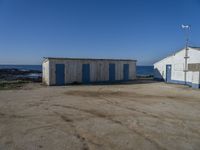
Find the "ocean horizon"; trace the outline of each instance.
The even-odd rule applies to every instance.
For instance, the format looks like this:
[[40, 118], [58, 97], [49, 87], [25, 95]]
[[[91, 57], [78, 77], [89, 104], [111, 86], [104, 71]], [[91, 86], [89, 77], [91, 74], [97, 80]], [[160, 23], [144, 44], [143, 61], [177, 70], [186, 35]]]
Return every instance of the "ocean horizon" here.
[[[42, 65], [0, 65], [0, 69], [13, 69], [28, 70], [33, 70], [42, 71]], [[136, 66], [137, 75], [146, 75], [144, 76], [149, 75], [153, 75], [153, 66]]]

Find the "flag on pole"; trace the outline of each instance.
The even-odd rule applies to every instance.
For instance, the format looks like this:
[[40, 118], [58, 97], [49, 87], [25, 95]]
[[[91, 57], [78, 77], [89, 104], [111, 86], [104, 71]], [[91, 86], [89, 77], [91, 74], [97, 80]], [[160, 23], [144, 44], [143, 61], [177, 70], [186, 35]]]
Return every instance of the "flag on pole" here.
[[184, 24], [181, 25], [182, 29], [190, 29], [190, 25], [182, 25]]

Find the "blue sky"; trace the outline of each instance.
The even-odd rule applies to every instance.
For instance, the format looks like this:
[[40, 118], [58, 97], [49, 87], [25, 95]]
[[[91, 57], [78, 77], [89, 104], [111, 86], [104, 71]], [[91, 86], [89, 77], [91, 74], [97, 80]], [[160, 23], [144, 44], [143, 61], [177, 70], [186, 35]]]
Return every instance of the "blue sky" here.
[[194, 46], [200, 46], [200, 0], [0, 0], [0, 64], [40, 64], [42, 61], [42, 57], [73, 57], [96, 58], [122, 58], [137, 59], [139, 65], [151, 65], [156, 61], [170, 54], [184, 46], [184, 34], [181, 28], [181, 24], [190, 24], [192, 28], [190, 36], [190, 44]]

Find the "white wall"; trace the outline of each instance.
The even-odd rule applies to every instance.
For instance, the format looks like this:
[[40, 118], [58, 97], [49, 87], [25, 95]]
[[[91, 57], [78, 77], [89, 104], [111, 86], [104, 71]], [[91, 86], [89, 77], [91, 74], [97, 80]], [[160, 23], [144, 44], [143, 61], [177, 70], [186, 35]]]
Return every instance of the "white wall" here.
[[[93, 82], [105, 81], [109, 81], [109, 64], [111, 63], [115, 64], [116, 75], [115, 73], [116, 80], [123, 80], [123, 65], [125, 64], [129, 64], [129, 79], [132, 80], [136, 78], [136, 62], [134, 61], [124, 61], [104, 60], [78, 60], [56, 59], [53, 59], [49, 60], [49, 83], [48, 85], [55, 85], [56, 83], [56, 74], [55, 76], [56, 67], [55, 69], [56, 64], [65, 64], [65, 84], [69, 84], [74, 82], [78, 82], [81, 83], [82, 81], [82, 64], [90, 64], [90, 81]], [[43, 77], [47, 78], [46, 77], [46, 72], [43, 73], [45, 74]], [[48, 79], [44, 79], [45, 81], [48, 80]]]
[[194, 71], [196, 72], [192, 72], [192, 87], [195, 88], [199, 88], [200, 86], [199, 87], [200, 83], [200, 72], [198, 71]]
[[200, 50], [196, 50], [192, 48], [191, 47], [188, 53], [189, 58], [190, 57], [188, 60], [188, 63], [200, 63]]
[[[177, 81], [184, 81], [185, 59], [184, 60], [185, 54], [185, 49], [182, 49], [182, 50], [173, 55], [162, 60], [154, 64], [154, 68], [155, 72], [154, 77], [160, 79], [166, 79], [166, 66], [167, 64], [171, 64], [172, 66], [171, 79]], [[194, 48], [189, 48], [188, 53], [189, 58], [188, 60], [188, 64], [191, 63], [200, 63], [200, 51], [198, 50], [192, 49]], [[192, 72], [186, 72], [187, 82], [192, 82], [192, 78], [193, 74]]]
[[169, 56], [171, 57], [168, 57], [162, 60], [157, 63], [154, 64], [154, 77], [160, 79], [164, 79], [165, 81], [166, 77], [166, 66], [167, 64], [171, 64], [171, 63], [173, 60], [173, 56]]
[[198, 71], [196, 71], [192, 73], [192, 83], [196, 84], [200, 84], [200, 72]]
[[49, 79], [49, 61], [44, 61], [42, 65], [42, 77], [43, 83], [49, 85], [50, 84], [49, 81], [50, 77]]

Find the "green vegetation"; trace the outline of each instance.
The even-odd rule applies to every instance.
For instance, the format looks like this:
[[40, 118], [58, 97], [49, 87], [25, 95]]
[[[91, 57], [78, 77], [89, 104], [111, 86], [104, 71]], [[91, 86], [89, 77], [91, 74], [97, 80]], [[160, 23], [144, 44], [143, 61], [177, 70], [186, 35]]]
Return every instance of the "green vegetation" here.
[[21, 88], [24, 84], [29, 83], [31, 82], [29, 81], [18, 80], [12, 81], [7, 81], [3, 80], [1, 81], [0, 82], [0, 90], [10, 90], [17, 89]]

